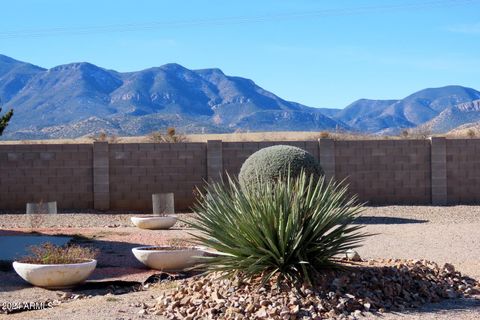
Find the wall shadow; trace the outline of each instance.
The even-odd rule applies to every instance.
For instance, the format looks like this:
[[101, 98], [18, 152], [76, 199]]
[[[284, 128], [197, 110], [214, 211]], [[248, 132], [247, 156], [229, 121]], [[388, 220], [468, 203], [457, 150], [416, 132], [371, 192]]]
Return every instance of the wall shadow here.
[[403, 218], [392, 217], [380, 216], [362, 216], [355, 219], [354, 224], [368, 224], [372, 225], [377, 224], [413, 224], [426, 223], [430, 221], [426, 220], [415, 219]]

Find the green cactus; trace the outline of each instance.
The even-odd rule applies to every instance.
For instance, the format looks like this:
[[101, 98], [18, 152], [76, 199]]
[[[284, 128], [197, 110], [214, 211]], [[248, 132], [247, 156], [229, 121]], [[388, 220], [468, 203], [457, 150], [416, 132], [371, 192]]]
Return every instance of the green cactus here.
[[317, 178], [324, 174], [322, 168], [313, 156], [309, 153], [301, 148], [285, 145], [279, 145], [275, 146], [269, 147], [260, 150], [251, 155], [242, 165], [239, 175], [239, 181], [242, 189], [249, 188], [257, 188], [260, 181], [268, 183], [277, 181], [280, 176], [286, 178], [289, 173], [292, 178], [297, 177], [303, 169], [307, 175], [312, 175]]

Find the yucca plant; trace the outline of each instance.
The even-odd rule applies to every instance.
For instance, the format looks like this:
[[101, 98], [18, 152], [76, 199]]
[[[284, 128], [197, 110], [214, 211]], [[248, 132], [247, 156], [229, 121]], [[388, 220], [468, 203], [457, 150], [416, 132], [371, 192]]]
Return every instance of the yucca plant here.
[[220, 252], [219, 256], [207, 258], [203, 267], [210, 271], [221, 271], [228, 275], [236, 274], [247, 277], [261, 276], [264, 283], [275, 276], [279, 280], [287, 280], [293, 282], [311, 282], [313, 276], [323, 268], [336, 266], [334, 256], [352, 248], [358, 247], [361, 240], [368, 235], [359, 231], [363, 226], [351, 224], [362, 210], [355, 197], [347, 196], [347, 187], [338, 183], [308, 176], [303, 172], [295, 178], [289, 176], [274, 183], [265, 183], [262, 188], [241, 190], [238, 181], [229, 177], [226, 183], [208, 185], [204, 193], [200, 192], [200, 196], [194, 208], [197, 215], [196, 219], [188, 224], [201, 232], [193, 235], [197, 243], [214, 249]]

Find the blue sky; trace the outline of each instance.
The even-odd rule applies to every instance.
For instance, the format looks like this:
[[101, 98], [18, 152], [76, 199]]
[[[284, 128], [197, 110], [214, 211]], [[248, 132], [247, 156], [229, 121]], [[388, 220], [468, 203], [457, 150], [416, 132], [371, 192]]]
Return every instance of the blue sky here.
[[316, 107], [343, 107], [359, 98], [400, 98], [423, 88], [457, 84], [480, 89], [480, 0], [422, 0], [346, 1], [301, 0], [293, 1], [275, 0], [237, 1], [215, 0], [167, 1], [157, 0], [117, 1], [17, 0], [3, 2], [0, 20], [0, 53], [48, 68], [70, 62], [86, 61], [120, 71], [132, 71], [173, 62], [195, 69], [214, 67], [221, 68], [226, 74], [246, 77], [283, 98]]

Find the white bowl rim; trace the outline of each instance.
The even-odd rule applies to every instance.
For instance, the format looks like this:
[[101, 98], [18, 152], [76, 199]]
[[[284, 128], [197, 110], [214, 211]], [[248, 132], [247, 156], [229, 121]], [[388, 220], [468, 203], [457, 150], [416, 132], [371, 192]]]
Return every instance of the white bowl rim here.
[[177, 218], [177, 215], [147, 215], [145, 216], [132, 216], [131, 219], [143, 219], [162, 218]]
[[[162, 246], [148, 246], [136, 247], [132, 248], [132, 251], [159, 252], [182, 252], [197, 251], [201, 251], [203, 252], [202, 248], [197, 246], [176, 248], [173, 246], [168, 246], [164, 245]], [[151, 250], [154, 248], [158, 248], [158, 250]]]
[[27, 266], [38, 266], [47, 267], [66, 266], [84, 266], [92, 264], [97, 263], [97, 260], [95, 259], [86, 259], [86, 261], [78, 263], [58, 264], [52, 264], [26, 263], [18, 261], [15, 261], [11, 264], [15, 265], [15, 264]]

